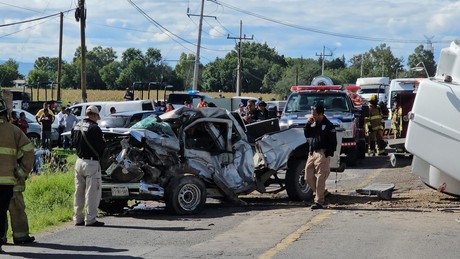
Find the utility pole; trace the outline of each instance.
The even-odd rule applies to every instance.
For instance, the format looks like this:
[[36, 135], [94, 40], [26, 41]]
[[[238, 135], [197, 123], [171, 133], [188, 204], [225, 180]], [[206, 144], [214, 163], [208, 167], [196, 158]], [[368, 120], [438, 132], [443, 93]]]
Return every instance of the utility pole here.
[[361, 54], [361, 58], [360, 62], [361, 60], [360, 64], [361, 62], [360, 67], [360, 77], [363, 77], [363, 62], [364, 64], [363, 54]]
[[87, 100], [86, 85], [86, 50], [85, 35], [86, 17], [85, 0], [78, 0], [78, 7], [75, 12], [75, 16], [76, 20], [80, 22], [81, 44], [81, 82], [82, 98], [82, 102], [86, 102]]
[[316, 56], [320, 56], [322, 60], [322, 74], [320, 75], [324, 75], [324, 71], [325, 57], [328, 56], [332, 56], [332, 54], [325, 54], [325, 47], [323, 44], [323, 49], [322, 53], [316, 53]]
[[199, 23], [198, 37], [197, 48], [195, 59], [194, 70], [194, 74], [192, 90], [197, 90], [198, 87], [199, 73], [200, 56], [201, 40], [202, 26], [204, 7], [204, 0], [202, 0], [201, 7], [201, 9]]
[[242, 35], [242, 22], [240, 19], [240, 33], [239, 37], [230, 37], [230, 35], [228, 35], [227, 39], [237, 39], [239, 40], [238, 47], [238, 56], [237, 73], [236, 92], [236, 96], [241, 96], [241, 81], [242, 61], [241, 56], [242, 44], [242, 40], [253, 40], [253, 35], [249, 38], [246, 37], [246, 34]]
[[63, 14], [61, 11], [60, 16], [60, 28], [59, 45], [58, 62], [57, 81], [57, 101], [60, 101], [61, 99], [61, 79], [62, 59], [62, 54], [63, 34]]

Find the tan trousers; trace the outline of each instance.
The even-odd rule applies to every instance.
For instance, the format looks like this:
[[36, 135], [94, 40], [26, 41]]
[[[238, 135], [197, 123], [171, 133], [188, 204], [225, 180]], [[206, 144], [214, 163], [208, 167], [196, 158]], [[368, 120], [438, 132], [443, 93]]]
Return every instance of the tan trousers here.
[[305, 169], [305, 178], [312, 191], [316, 193], [314, 202], [321, 204], [324, 204], [325, 193], [325, 189], [326, 181], [330, 173], [330, 157], [326, 157], [323, 148], [322, 150], [316, 151], [309, 155], [308, 158]]
[[29, 233], [29, 229], [28, 220], [25, 210], [26, 209], [22, 191], [14, 191], [13, 196], [10, 201], [9, 210], [13, 235], [13, 239], [20, 239], [26, 237], [28, 237]]
[[[80, 223], [84, 221], [87, 224], [91, 224], [95, 222], [102, 193], [101, 186], [102, 182], [101, 177], [101, 169], [99, 161], [82, 159], [78, 158], [75, 167], [75, 184], [74, 207], [74, 217], [73, 219], [75, 223]], [[82, 214], [86, 203], [86, 215]]]

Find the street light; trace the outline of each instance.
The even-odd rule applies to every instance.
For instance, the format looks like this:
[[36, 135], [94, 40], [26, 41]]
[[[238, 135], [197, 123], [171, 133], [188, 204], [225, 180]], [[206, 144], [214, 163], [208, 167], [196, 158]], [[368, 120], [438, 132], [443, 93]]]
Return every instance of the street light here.
[[[427, 78], [431, 78], [430, 77], [426, 68], [423, 62], [419, 62], [416, 66], [411, 68], [412, 71], [425, 71]], [[421, 65], [423, 66], [420, 66]]]

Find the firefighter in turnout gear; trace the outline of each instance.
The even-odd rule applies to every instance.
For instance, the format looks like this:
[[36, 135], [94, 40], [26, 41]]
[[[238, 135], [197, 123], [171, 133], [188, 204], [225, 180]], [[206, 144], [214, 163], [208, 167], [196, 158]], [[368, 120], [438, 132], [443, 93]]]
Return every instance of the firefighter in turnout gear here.
[[394, 133], [394, 138], [396, 138], [401, 137], [402, 131], [402, 108], [398, 102], [396, 101], [394, 101], [394, 106], [391, 115], [391, 128], [393, 129]]
[[[10, 205], [10, 199], [13, 204], [17, 202], [17, 196], [18, 192], [22, 198], [22, 192], [13, 191], [16, 186], [15, 185], [20, 186], [21, 179], [25, 180], [28, 174], [32, 170], [34, 155], [34, 147], [25, 134], [16, 126], [8, 122], [7, 114], [8, 110], [4, 101], [0, 98], [0, 135], [2, 136], [0, 139], [0, 161], [2, 161], [2, 165], [0, 168], [0, 236], [2, 240], [0, 244], [0, 253], [2, 245], [7, 242], [4, 238], [6, 234], [7, 211]], [[21, 199], [23, 208], [24, 206], [23, 199]]]
[[378, 105], [377, 95], [371, 95], [369, 102], [369, 117], [365, 118], [368, 137], [369, 139], [369, 153], [375, 156], [376, 152], [376, 143], [378, 146], [378, 155], [386, 155], [385, 150], [385, 142], [383, 138], [384, 121], [383, 116]]

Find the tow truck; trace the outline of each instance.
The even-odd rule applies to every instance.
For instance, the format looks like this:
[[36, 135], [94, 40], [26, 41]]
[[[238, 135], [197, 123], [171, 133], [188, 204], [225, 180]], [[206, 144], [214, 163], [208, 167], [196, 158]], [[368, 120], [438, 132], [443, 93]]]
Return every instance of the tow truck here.
[[363, 124], [360, 123], [361, 111], [354, 106], [350, 97], [346, 91], [342, 91], [342, 85], [333, 85], [331, 79], [324, 76], [312, 80], [312, 85], [304, 85], [292, 86], [290, 94], [279, 121], [280, 127], [282, 129], [302, 127], [306, 125], [307, 118], [311, 112], [311, 106], [319, 102], [323, 104], [325, 108], [325, 115], [336, 127], [345, 129], [343, 136], [340, 153], [346, 156], [345, 163], [349, 166], [356, 166], [358, 159], [365, 157], [366, 149], [366, 141], [363, 132]]

